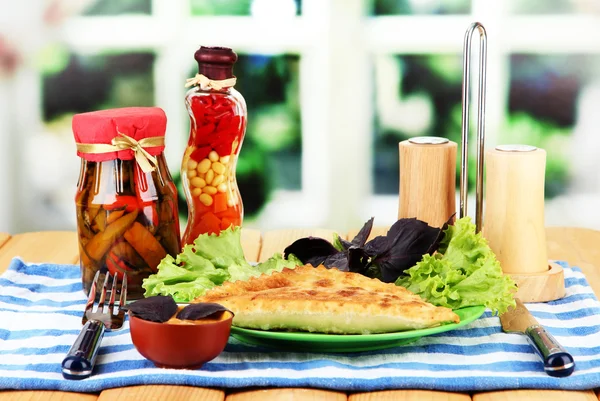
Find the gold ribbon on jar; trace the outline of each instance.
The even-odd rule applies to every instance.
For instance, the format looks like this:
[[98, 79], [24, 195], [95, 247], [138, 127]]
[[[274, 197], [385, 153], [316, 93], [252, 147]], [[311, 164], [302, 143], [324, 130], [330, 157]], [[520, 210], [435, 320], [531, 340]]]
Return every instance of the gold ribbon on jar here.
[[227, 87], [231, 87], [235, 86], [236, 82], [236, 78], [234, 77], [223, 80], [212, 80], [202, 74], [197, 73], [193, 78], [186, 79], [185, 87], [195, 86], [200, 85], [201, 88], [205, 90], [209, 89], [220, 90]]
[[119, 135], [111, 140], [111, 144], [88, 144], [76, 143], [78, 152], [97, 154], [113, 152], [123, 150], [133, 150], [136, 161], [144, 173], [155, 171], [157, 164], [157, 159], [145, 150], [144, 147], [164, 146], [164, 136], [144, 138], [138, 141], [131, 137], [117, 131]]

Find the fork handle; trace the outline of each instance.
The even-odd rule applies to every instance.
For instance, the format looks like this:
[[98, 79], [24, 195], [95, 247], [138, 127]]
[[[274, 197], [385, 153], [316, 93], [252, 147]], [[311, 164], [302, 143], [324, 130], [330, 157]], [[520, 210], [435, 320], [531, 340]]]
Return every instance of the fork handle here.
[[96, 320], [89, 320], [84, 326], [76, 340], [64, 359], [62, 363], [62, 371], [64, 379], [77, 380], [89, 377], [92, 373], [97, 355], [105, 330], [104, 324]]

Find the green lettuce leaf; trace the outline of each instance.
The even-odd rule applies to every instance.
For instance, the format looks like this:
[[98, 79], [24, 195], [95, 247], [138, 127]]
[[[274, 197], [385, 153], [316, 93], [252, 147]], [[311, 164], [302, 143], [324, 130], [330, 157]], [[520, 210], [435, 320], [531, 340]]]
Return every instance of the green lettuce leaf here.
[[233, 264], [248, 264], [244, 256], [243, 249], [241, 245], [241, 228], [231, 226], [228, 229], [221, 231], [219, 235], [211, 235], [205, 234], [198, 236], [194, 242], [193, 247], [197, 255], [209, 260], [217, 267], [222, 268], [227, 268]]
[[167, 295], [172, 296], [175, 301], [179, 303], [186, 303], [200, 296], [204, 295], [205, 292], [215, 286], [215, 284], [205, 277], [199, 277], [192, 281], [176, 283], [168, 285], [162, 282], [157, 283], [149, 294], [148, 290], [144, 295], [146, 297], [157, 295]]
[[202, 295], [208, 290], [227, 281], [247, 280], [252, 277], [256, 277], [264, 273], [270, 274], [274, 271], [280, 271], [286, 267], [293, 268], [302, 264], [297, 258], [291, 256], [286, 260], [281, 254], [277, 254], [264, 262], [254, 266], [246, 261], [241, 243], [241, 230], [238, 226], [222, 231], [219, 236], [204, 234], [199, 236], [192, 244], [184, 246], [181, 253], [175, 258], [168, 254], [160, 263], [156, 273], [143, 280], [142, 286], [145, 290], [144, 296], [148, 297], [156, 295], [171, 295], [176, 302], [189, 302]]
[[171, 295], [176, 302], [188, 302], [193, 299], [204, 294], [207, 290], [217, 285], [212, 280], [205, 275], [205, 271], [192, 269], [190, 265], [180, 266], [176, 264], [176, 260], [168, 254], [159, 264], [157, 273], [150, 276], [143, 281], [143, 287], [145, 290], [145, 297], [160, 295]]
[[270, 274], [276, 271], [279, 272], [286, 268], [295, 268], [296, 266], [303, 265], [301, 261], [293, 255], [290, 255], [287, 260], [279, 253], [277, 253], [265, 261], [254, 266], [249, 264], [237, 265], [231, 265], [228, 269], [231, 275], [229, 281], [233, 282], [239, 280], [246, 281], [252, 277], [256, 277], [262, 274]]
[[194, 248], [190, 245], [186, 245], [176, 259], [176, 263], [181, 264], [186, 267], [191, 269], [193, 267], [194, 272], [207, 278], [216, 284], [221, 284], [230, 278], [230, 272], [226, 269], [220, 268], [216, 268], [214, 264], [209, 260], [195, 253]]
[[234, 282], [239, 280], [243, 281], [247, 281], [252, 277], [258, 277], [262, 273], [253, 266], [247, 263], [242, 264], [233, 264], [228, 267], [228, 270], [231, 276], [227, 281]]
[[332, 244], [336, 250], [337, 249], [340, 252], [342, 252], [346, 251], [346, 248], [342, 242], [342, 238], [340, 237], [338, 233], [334, 233], [334, 239]]
[[515, 304], [513, 296], [517, 288], [515, 283], [508, 275], [504, 275], [499, 263], [484, 237], [479, 233], [475, 233], [475, 226], [468, 216], [458, 220], [445, 231], [445, 235], [437, 254], [431, 255], [426, 254], [416, 265], [405, 271], [407, 275], [400, 278], [396, 281], [396, 285], [401, 285], [434, 305], [443, 306], [455, 309], [469, 306], [484, 305], [491, 309], [493, 313], [502, 313]]
[[275, 271], [279, 272], [286, 268], [294, 268], [303, 265], [302, 261], [292, 254], [288, 256], [288, 259], [286, 260], [281, 253], [277, 253], [265, 261], [257, 265], [256, 264], [256, 269], [263, 273], [271, 273]]

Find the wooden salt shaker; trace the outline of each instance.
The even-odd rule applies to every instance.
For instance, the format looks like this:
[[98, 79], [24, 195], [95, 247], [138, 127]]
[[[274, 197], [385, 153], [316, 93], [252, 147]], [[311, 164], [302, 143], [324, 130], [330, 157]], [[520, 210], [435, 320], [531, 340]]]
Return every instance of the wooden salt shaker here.
[[400, 185], [398, 218], [416, 218], [425, 222], [434, 227], [441, 227], [455, 212], [456, 162], [457, 144], [445, 138], [433, 137], [415, 137], [399, 143]]
[[517, 283], [519, 287], [518, 297], [524, 302], [543, 302], [564, 297], [564, 275], [561, 266], [548, 263], [544, 219], [544, 183], [546, 159], [546, 152], [533, 146], [523, 145], [501, 145], [486, 152], [486, 196], [484, 226], [483, 233], [497, 257], [504, 272], [510, 275]]

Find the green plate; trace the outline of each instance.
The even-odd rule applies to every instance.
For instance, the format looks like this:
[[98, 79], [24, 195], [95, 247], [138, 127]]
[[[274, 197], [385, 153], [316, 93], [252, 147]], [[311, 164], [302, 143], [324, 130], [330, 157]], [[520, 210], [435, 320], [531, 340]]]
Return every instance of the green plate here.
[[460, 322], [430, 328], [390, 333], [357, 335], [343, 335], [300, 332], [268, 331], [231, 327], [231, 335], [240, 341], [251, 344], [285, 349], [292, 351], [333, 352], [355, 352], [376, 350], [389, 348], [406, 344], [415, 341], [421, 337], [449, 331], [467, 325], [481, 316], [485, 310], [485, 306], [474, 306], [454, 310], [460, 316]]

